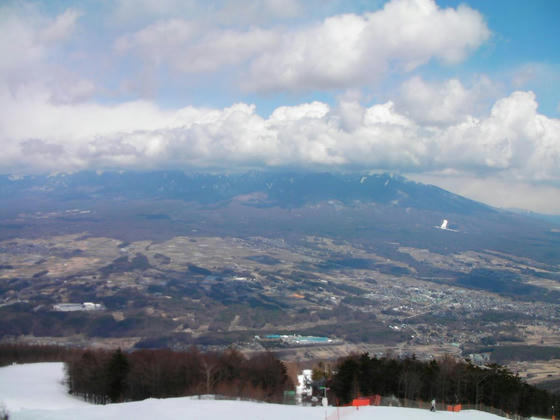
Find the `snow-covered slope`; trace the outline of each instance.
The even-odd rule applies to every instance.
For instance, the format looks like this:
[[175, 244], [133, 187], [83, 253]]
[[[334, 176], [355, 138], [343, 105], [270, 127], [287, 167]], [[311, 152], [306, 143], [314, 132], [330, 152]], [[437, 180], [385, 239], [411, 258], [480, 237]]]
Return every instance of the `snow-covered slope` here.
[[[237, 401], [224, 401], [194, 400], [187, 398], [174, 398], [162, 400], [151, 399], [139, 402], [57, 410], [23, 410], [12, 413], [11, 419], [63, 420], [115, 420], [119, 419], [144, 420], [152, 419], [165, 420], [191, 419], [202, 420], [251, 420], [325, 420], [325, 408], [299, 407]], [[346, 408], [339, 410], [338, 415], [336, 408], [330, 407], [326, 410], [328, 420], [346, 419], [351, 420], [369, 420], [373, 419], [390, 420], [421, 420], [448, 419], [463, 420], [467, 419], [478, 420], [497, 420], [501, 418], [490, 414], [472, 411], [465, 411], [458, 413], [437, 412], [433, 414], [427, 410], [387, 407], [361, 407], [358, 411], [354, 408]]]
[[64, 382], [64, 368], [62, 363], [34, 363], [32, 364], [13, 365], [0, 368], [0, 401], [12, 412], [23, 408], [28, 409], [62, 409], [84, 407], [91, 405], [68, 394]]
[[178, 419], [219, 420], [223, 419], [232, 420], [322, 420], [326, 418], [330, 420], [362, 420], [374, 418], [380, 420], [422, 420], [426, 419], [455, 420], [467, 419], [478, 420], [497, 420], [502, 418], [490, 414], [474, 411], [465, 411], [458, 413], [438, 412], [434, 413], [424, 410], [390, 407], [362, 407], [358, 410], [351, 407], [338, 409], [334, 407], [322, 408], [287, 406], [251, 402], [202, 400], [190, 398], [150, 399], [144, 401], [101, 406], [89, 404], [69, 396], [61, 382], [64, 374], [62, 363], [38, 363], [25, 365], [16, 365], [0, 368], [0, 397], [9, 411], [11, 420], [118, 420], [128, 419], [135, 420], [173, 420]]

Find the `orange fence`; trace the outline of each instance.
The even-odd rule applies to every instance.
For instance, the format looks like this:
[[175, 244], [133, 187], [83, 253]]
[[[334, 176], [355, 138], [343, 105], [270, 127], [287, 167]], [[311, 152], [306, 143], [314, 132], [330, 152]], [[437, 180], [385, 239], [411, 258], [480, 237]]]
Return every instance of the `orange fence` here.
[[[346, 405], [345, 407], [358, 409], [362, 406], [372, 405], [379, 406], [387, 406], [404, 407], [424, 409], [430, 409], [431, 403], [418, 400], [399, 399], [393, 396], [391, 397], [383, 397], [379, 395], [374, 395], [367, 397], [361, 397], [354, 399], [351, 403]], [[491, 413], [505, 418], [517, 420], [527, 420], [524, 416], [506, 412], [500, 409], [485, 406], [482, 404], [459, 404], [447, 405], [441, 403], [437, 404], [437, 409], [451, 412], [458, 412], [466, 410], [476, 410]]]
[[357, 407], [362, 406], [368, 406], [372, 405], [375, 406], [379, 406], [381, 403], [381, 396], [377, 394], [372, 396], [355, 398], [350, 405], [353, 406]]
[[370, 403], [370, 399], [366, 397], [367, 398], [357, 398], [353, 400], [351, 405], [356, 407], [363, 406], [367, 406], [371, 405]]

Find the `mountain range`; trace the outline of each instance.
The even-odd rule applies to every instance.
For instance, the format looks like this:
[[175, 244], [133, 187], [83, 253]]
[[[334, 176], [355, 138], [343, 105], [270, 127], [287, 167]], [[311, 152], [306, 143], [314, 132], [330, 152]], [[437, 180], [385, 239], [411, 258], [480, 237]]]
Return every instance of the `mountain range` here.
[[[66, 222], [64, 231], [83, 230], [104, 232], [104, 227], [126, 239], [164, 235], [170, 229], [172, 234], [189, 233], [194, 229], [215, 234], [244, 235], [274, 235], [323, 234], [369, 241], [397, 241], [439, 250], [474, 249], [489, 248], [537, 258], [547, 263], [560, 260], [560, 235], [553, 221], [499, 209], [456, 195], [440, 188], [411, 181], [401, 176], [387, 173], [377, 174], [304, 173], [292, 172], [252, 172], [241, 174], [202, 174], [169, 171], [165, 172], [84, 172], [50, 176], [0, 177], [0, 191], [4, 204], [0, 214], [4, 229], [0, 237], [34, 233], [32, 219], [23, 223], [13, 216], [21, 213], [66, 211], [73, 208], [86, 208], [91, 211], [82, 215], [58, 213], [51, 219]], [[459, 233], [443, 239], [433, 228], [440, 225], [443, 219], [449, 220], [449, 228]], [[113, 229], [116, 220], [121, 227]], [[49, 227], [42, 224], [40, 232]]]

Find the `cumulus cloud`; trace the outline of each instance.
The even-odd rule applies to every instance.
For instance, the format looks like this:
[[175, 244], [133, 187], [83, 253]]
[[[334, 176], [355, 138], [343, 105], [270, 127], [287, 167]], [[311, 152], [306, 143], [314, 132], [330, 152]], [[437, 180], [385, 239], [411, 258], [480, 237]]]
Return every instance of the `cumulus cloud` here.
[[267, 118], [259, 116], [254, 105], [239, 103], [223, 109], [189, 107], [173, 110], [165, 110], [148, 101], [134, 101], [111, 106], [84, 103], [71, 106], [50, 101], [48, 92], [36, 92], [15, 97], [11, 92], [5, 91], [0, 94], [0, 134], [3, 150], [0, 160], [1, 172], [71, 171], [85, 169], [103, 169], [222, 168], [254, 168], [276, 166], [298, 166], [312, 168], [380, 169], [419, 173], [451, 169], [471, 174], [495, 174], [522, 181], [541, 181], [560, 185], [560, 121], [537, 113], [538, 104], [533, 93], [518, 91], [497, 101], [488, 113], [480, 117], [466, 116], [453, 123], [434, 125], [400, 112], [392, 101], [365, 107], [352, 95], [341, 97], [339, 105], [333, 107], [321, 102], [279, 107]]
[[393, 0], [385, 5], [381, 11], [359, 15], [349, 14], [330, 17], [319, 24], [283, 35], [280, 47], [264, 52], [255, 58], [251, 64], [247, 87], [257, 90], [337, 88], [362, 84], [377, 80], [389, 70], [410, 71], [434, 58], [450, 63], [460, 62], [472, 50], [476, 48], [491, 35], [480, 13], [464, 6], [454, 9], [440, 9], [433, 0]]
[[490, 115], [482, 119], [473, 119], [449, 128], [443, 134], [445, 148], [439, 153], [439, 159], [452, 167], [460, 162], [468, 161], [473, 169], [507, 171], [513, 177], [520, 179], [529, 179], [548, 180], [557, 182], [560, 176], [560, 146], [557, 141], [560, 128], [560, 120], [549, 118], [536, 112], [538, 106], [534, 93], [517, 91], [505, 98], [498, 100], [492, 108]]
[[[466, 6], [442, 9], [437, 6], [434, 0], [391, 0], [382, 10], [361, 15], [349, 14], [332, 16], [319, 23], [304, 25], [295, 28], [286, 26], [269, 29], [250, 27], [243, 29], [219, 28], [181, 19], [162, 20], [139, 31], [122, 36], [115, 43], [115, 49], [121, 53], [132, 53], [141, 57], [148, 63], [163, 65], [185, 72], [215, 71], [225, 66], [238, 66], [243, 88], [254, 91], [332, 89], [363, 85], [377, 81], [390, 70], [408, 72], [435, 58], [447, 63], [459, 62], [489, 38], [490, 32], [480, 14]], [[270, 0], [267, 7], [278, 7], [277, 3]]]
[[440, 82], [427, 82], [417, 76], [403, 82], [396, 99], [398, 110], [418, 122], [428, 125], [449, 125], [464, 121], [474, 115], [482, 114], [487, 109], [490, 98], [495, 97], [499, 89], [486, 77], [480, 77], [470, 86], [465, 86], [459, 79], [451, 79]]

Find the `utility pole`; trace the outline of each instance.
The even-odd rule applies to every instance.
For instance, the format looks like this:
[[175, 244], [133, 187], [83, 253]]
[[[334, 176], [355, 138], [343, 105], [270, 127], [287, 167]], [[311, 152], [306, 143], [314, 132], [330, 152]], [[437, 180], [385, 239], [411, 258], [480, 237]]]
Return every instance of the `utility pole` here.
[[327, 409], [328, 405], [327, 392], [330, 388], [329, 388], [325, 386], [321, 386], [319, 389], [324, 391], [324, 395], [322, 399], [322, 404], [325, 409], [325, 420], [327, 420]]

